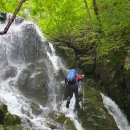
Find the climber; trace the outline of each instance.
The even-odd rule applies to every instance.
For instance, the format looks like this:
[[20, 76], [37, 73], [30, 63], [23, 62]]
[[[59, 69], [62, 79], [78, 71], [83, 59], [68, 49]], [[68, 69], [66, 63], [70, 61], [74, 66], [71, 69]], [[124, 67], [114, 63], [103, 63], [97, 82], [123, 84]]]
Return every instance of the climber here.
[[84, 77], [84, 75], [80, 75], [78, 74], [76, 69], [71, 69], [68, 74], [66, 80], [65, 78], [65, 83], [67, 87], [68, 91], [68, 95], [67, 100], [66, 107], [69, 108], [70, 101], [73, 95], [74, 92], [76, 100], [75, 106], [75, 109], [79, 109], [80, 108], [79, 103], [79, 95], [78, 95], [79, 81], [81, 81]]

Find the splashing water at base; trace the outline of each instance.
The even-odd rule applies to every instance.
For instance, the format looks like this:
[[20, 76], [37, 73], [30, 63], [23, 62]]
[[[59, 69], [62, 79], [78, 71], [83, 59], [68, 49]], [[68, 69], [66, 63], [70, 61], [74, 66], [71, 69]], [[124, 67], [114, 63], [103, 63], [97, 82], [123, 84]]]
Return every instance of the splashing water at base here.
[[81, 124], [79, 123], [78, 118], [75, 112], [74, 113], [75, 109], [74, 111], [75, 107], [75, 97], [73, 94], [73, 96], [70, 103], [69, 108], [68, 110], [65, 106], [66, 106], [66, 102], [68, 101], [64, 101], [62, 104], [61, 108], [61, 112], [65, 114], [66, 117], [70, 118], [70, 119], [74, 124], [77, 130], [84, 130]]
[[103, 102], [105, 106], [108, 110], [109, 112], [114, 118], [116, 122], [119, 129], [122, 130], [130, 130], [130, 125], [129, 125], [125, 115], [124, 115], [114, 101], [113, 101], [108, 97], [101, 93], [101, 94], [103, 101]]

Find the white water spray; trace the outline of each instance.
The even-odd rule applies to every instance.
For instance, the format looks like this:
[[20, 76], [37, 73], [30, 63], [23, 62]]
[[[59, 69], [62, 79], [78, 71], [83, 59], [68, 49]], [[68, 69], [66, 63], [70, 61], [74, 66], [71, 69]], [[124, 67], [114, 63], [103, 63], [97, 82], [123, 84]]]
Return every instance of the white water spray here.
[[78, 118], [78, 117], [74, 111], [76, 110], [74, 110], [75, 108], [75, 97], [73, 96], [70, 103], [69, 108], [68, 110], [65, 106], [66, 106], [66, 102], [68, 101], [65, 101], [62, 103], [61, 112], [65, 114], [66, 117], [70, 118], [71, 122], [72, 120], [77, 130], [84, 130], [81, 124], [79, 123]]
[[101, 94], [103, 101], [103, 102], [105, 106], [108, 110], [109, 112], [114, 118], [116, 122], [119, 129], [122, 130], [130, 130], [130, 125], [129, 125], [125, 115], [124, 115], [114, 101], [113, 101], [108, 97], [101, 93]]

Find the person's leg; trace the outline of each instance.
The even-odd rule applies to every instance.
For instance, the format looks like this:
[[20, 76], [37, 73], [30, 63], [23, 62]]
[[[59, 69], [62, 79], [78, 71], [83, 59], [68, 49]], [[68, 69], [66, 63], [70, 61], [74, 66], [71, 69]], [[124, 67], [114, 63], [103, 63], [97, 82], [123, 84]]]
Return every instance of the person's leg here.
[[75, 85], [74, 89], [73, 87], [74, 91], [73, 89], [75, 96], [76, 99], [75, 106], [77, 110], [80, 106], [79, 105], [79, 98], [78, 89], [78, 85]]
[[70, 101], [73, 95], [72, 87], [70, 85], [68, 88], [68, 96], [67, 100], [66, 107], [69, 108]]

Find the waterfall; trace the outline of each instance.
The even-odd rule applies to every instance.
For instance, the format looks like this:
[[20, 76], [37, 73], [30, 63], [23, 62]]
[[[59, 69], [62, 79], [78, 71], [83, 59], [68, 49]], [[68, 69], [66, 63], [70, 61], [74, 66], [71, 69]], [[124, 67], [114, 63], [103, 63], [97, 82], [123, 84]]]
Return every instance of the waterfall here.
[[[55, 50], [52, 44], [45, 41], [45, 39], [42, 34], [39, 28], [33, 23], [28, 21], [24, 21], [18, 18], [14, 22], [11, 26], [7, 34], [0, 36], [0, 95], [0, 102], [5, 103], [8, 107], [9, 112], [17, 115], [21, 117], [23, 123], [23, 127], [35, 130], [51, 130], [47, 124], [49, 122], [48, 115], [51, 111], [57, 111], [65, 113], [74, 123], [77, 129], [77, 130], [81, 130], [83, 129], [81, 125], [78, 121], [77, 115], [73, 112], [74, 106], [74, 97], [72, 100], [72, 107], [68, 110], [68, 114], [66, 114], [65, 109], [65, 101], [63, 101], [64, 83], [64, 79], [67, 72], [67, 68], [63, 65], [59, 57], [55, 54]], [[1, 23], [0, 26], [3, 29], [6, 23]], [[8, 19], [10, 16], [8, 14]]]
[[122, 130], [130, 130], [130, 126], [126, 118], [126, 117], [121, 111], [114, 101], [113, 101], [108, 97], [101, 93], [101, 94], [103, 101], [103, 102], [105, 106], [108, 110], [109, 112], [114, 118], [116, 122], [119, 129]]

